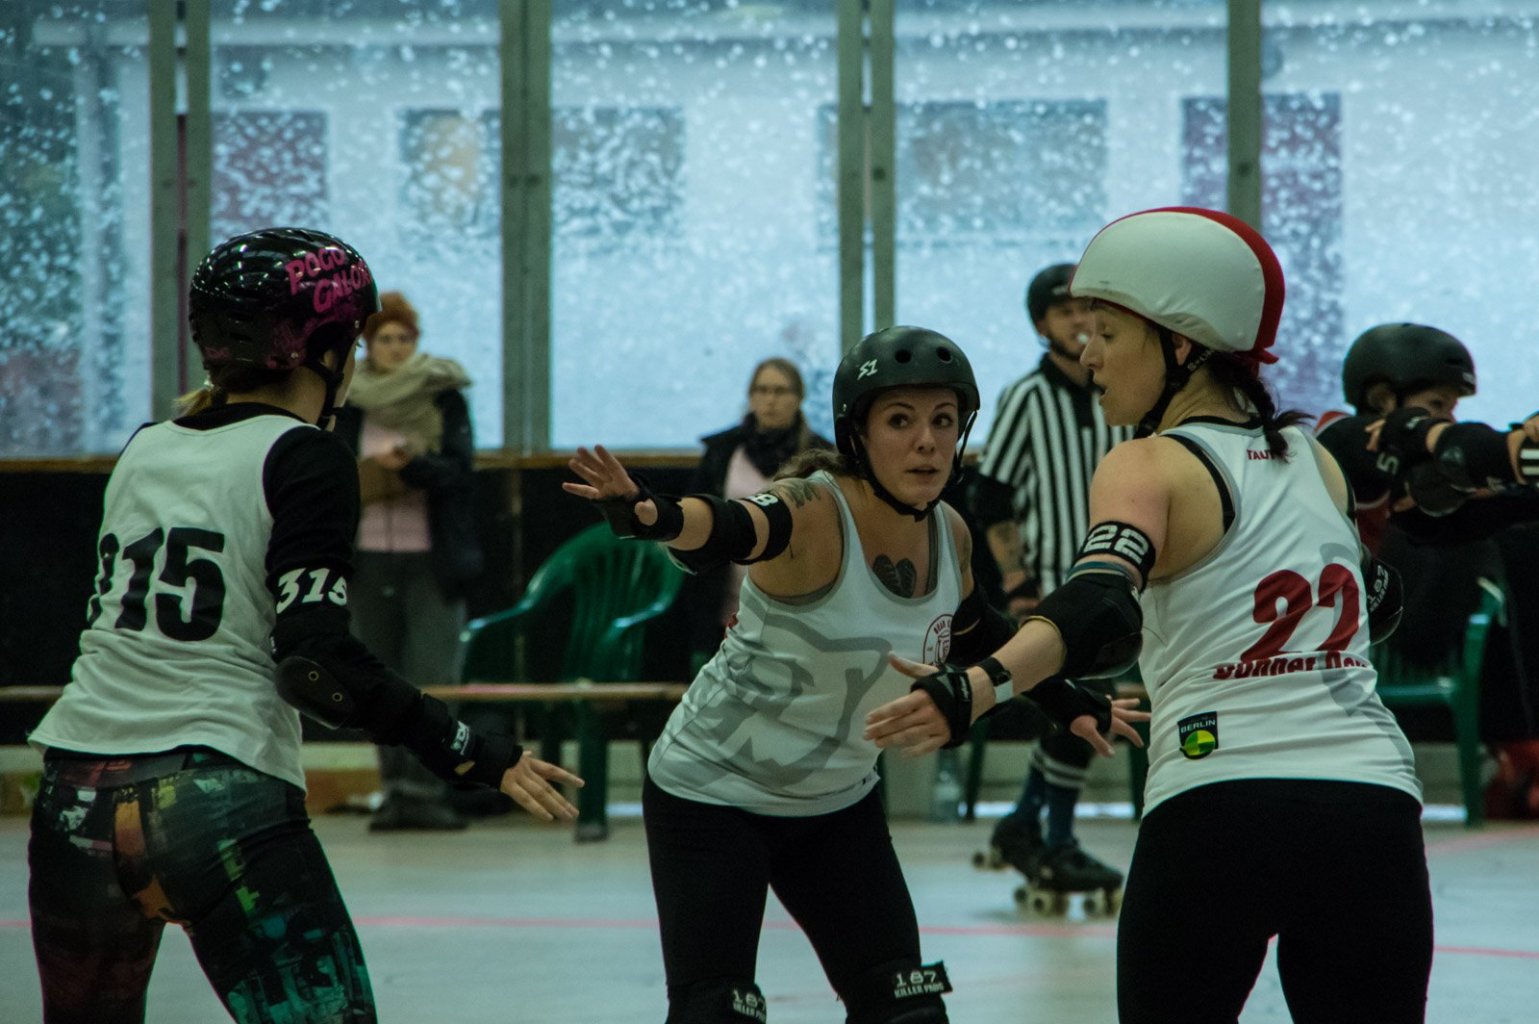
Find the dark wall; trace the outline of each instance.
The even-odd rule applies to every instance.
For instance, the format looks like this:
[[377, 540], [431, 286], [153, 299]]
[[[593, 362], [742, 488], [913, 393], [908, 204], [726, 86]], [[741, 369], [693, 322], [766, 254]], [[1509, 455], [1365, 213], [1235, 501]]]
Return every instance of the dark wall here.
[[[95, 548], [106, 476], [98, 473], [0, 473], [0, 685], [63, 683], [68, 675], [96, 571]], [[0, 742], [18, 743], [46, 709], [41, 705], [0, 705]]]

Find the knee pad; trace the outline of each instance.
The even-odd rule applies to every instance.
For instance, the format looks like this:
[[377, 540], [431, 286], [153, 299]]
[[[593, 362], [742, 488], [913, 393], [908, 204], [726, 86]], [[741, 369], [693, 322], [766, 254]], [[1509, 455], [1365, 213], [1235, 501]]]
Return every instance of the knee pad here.
[[948, 1020], [941, 995], [953, 991], [942, 962], [921, 966], [915, 960], [903, 959], [880, 965], [855, 979], [841, 995], [846, 1005], [846, 1024], [947, 1024]]
[[758, 986], [751, 981], [710, 981], [689, 986], [680, 994], [670, 993], [670, 1010], [665, 1024], [767, 1024], [767, 1004]]

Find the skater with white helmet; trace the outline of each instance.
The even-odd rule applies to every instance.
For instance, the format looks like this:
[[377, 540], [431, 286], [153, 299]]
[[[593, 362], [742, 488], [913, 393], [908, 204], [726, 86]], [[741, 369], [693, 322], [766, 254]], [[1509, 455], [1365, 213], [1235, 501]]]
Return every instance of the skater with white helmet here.
[[[941, 995], [950, 988], [941, 964], [922, 965], [915, 912], [892, 846], [876, 787], [877, 747], [860, 733], [866, 713], [907, 689], [908, 680], [887, 662], [893, 652], [918, 662], [979, 659], [1008, 636], [1011, 628], [972, 585], [968, 529], [939, 495], [956, 472], [979, 399], [973, 373], [959, 346], [935, 331], [895, 326], [868, 336], [844, 355], [833, 388], [837, 453], [812, 450], [794, 459], [763, 494], [735, 501], [705, 494], [676, 499], [654, 495], [605, 449], [581, 450], [569, 465], [585, 482], [563, 484], [569, 492], [596, 502], [616, 533], [665, 542], [678, 562], [695, 571], [730, 561], [749, 565], [737, 612], [716, 655], [700, 671], [651, 754], [643, 806], [667, 980], [670, 1024], [765, 1021], [764, 1000], [753, 978], [767, 890], [773, 889], [810, 939], [851, 1024], [942, 1024], [947, 1018]], [[1112, 750], [1100, 731], [1136, 736], [1123, 707], [1080, 693], [1057, 707], [1059, 721], [1106, 754]]]
[[926, 687], [871, 714], [867, 732], [880, 746], [924, 751], [947, 742], [1002, 695], [1037, 692], [1049, 676], [1117, 672], [1136, 658], [1153, 701], [1146, 811], [1127, 882], [1118, 936], [1118, 1003], [1122, 1022], [1236, 1022], [1274, 936], [1283, 990], [1296, 1022], [1368, 1020], [1390, 1024], [1423, 1020], [1432, 949], [1432, 913], [1420, 819], [1420, 792], [1409, 745], [1375, 693], [1369, 647], [1398, 617], [1384, 569], [1363, 551], [1351, 520], [1347, 480], [1330, 456], [1297, 425], [1300, 414], [1278, 411], [1259, 373], [1270, 362], [1285, 289], [1276, 257], [1259, 233], [1227, 214], [1191, 207], [1134, 213], [1103, 228], [1084, 252], [1070, 292], [1096, 301], [1096, 329], [1084, 354], [1109, 422], [1138, 424], [1140, 436], [1115, 447], [1096, 471], [1091, 490], [1091, 524], [1075, 568], [1007, 645], [966, 673], [902, 665]]

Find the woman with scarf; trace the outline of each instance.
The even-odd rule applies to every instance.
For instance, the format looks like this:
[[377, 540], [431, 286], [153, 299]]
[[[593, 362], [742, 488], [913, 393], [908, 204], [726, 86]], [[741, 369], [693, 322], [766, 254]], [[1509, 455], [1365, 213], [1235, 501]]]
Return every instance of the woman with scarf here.
[[[393, 669], [424, 684], [445, 683], [455, 678], [459, 636], [465, 621], [465, 590], [483, 566], [474, 527], [471, 489], [474, 446], [468, 406], [462, 392], [471, 382], [459, 363], [418, 351], [418, 313], [400, 291], [382, 294], [381, 308], [365, 325], [366, 359], [359, 364], [348, 404], [339, 411], [337, 432], [358, 454], [362, 505], [357, 542], [357, 571], [351, 583], [355, 633]], [[381, 747], [380, 762], [385, 799], [370, 823], [371, 830], [463, 828], [466, 822], [448, 805], [446, 784], [423, 771], [401, 748]]]
[[[685, 493], [706, 493], [734, 500], [763, 492], [777, 471], [795, 455], [809, 449], [832, 449], [832, 443], [811, 430], [800, 410], [805, 387], [799, 370], [788, 358], [772, 357], [759, 362], [752, 373], [748, 391], [749, 411], [739, 424], [701, 439], [706, 448]], [[726, 626], [737, 612], [737, 595], [746, 568], [730, 564], [711, 572], [687, 579], [683, 602], [690, 618], [690, 641], [695, 669], [718, 649]]]

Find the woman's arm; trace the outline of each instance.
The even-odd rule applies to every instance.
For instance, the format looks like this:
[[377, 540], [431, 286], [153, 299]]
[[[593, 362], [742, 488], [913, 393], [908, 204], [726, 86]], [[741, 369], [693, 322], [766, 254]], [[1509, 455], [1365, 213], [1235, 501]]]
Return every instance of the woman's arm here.
[[346, 585], [352, 571], [352, 535], [357, 526], [359, 502], [352, 455], [340, 440], [321, 431], [293, 430], [275, 444], [264, 469], [264, 493], [273, 522], [265, 565], [276, 614], [271, 640], [278, 694], [288, 703], [329, 726], [361, 729], [376, 743], [405, 745], [424, 765], [442, 777], [500, 788], [536, 816], [549, 820], [575, 817], [575, 809], [550, 784], [550, 780], [582, 784], [577, 778], [528, 754], [509, 738], [473, 730], [458, 722], [444, 705], [387, 668], [350, 632]]
[[562, 482], [563, 490], [594, 503], [617, 535], [663, 542], [686, 569], [696, 573], [729, 561], [751, 565], [756, 584], [762, 580], [772, 593], [800, 593], [805, 579], [826, 570], [826, 559], [810, 557], [837, 532], [833, 501], [819, 486], [801, 478], [776, 481], [766, 492], [743, 499], [726, 500], [712, 496], [694, 496], [678, 499], [654, 494], [632, 476], [613, 454], [601, 445], [591, 450], [582, 447], [567, 464], [584, 482]]

